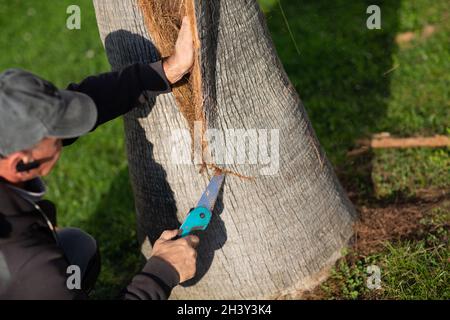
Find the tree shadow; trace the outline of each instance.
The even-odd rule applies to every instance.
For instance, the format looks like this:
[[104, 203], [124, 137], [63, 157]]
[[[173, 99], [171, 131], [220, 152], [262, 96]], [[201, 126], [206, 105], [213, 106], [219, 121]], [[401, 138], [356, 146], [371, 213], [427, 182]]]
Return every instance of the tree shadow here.
[[[355, 203], [363, 203], [373, 198], [374, 188], [372, 173], [373, 153], [369, 152], [357, 157], [348, 157], [347, 152], [354, 147], [357, 140], [379, 131], [380, 123], [386, 115], [389, 96], [392, 71], [395, 67], [392, 57], [396, 51], [395, 38], [399, 23], [399, 12], [401, 1], [353, 1], [337, 0], [332, 2], [323, 0], [298, 2], [294, 0], [281, 0], [281, 6], [274, 5], [266, 15], [268, 23], [277, 51], [290, 78], [299, 93], [319, 139], [329, 158], [336, 168], [337, 173], [351, 200]], [[365, 24], [369, 16], [366, 12], [367, 6], [377, 4], [381, 10], [381, 30], [369, 30]], [[289, 28], [292, 33], [293, 41], [290, 35]]]
[[[331, 161], [336, 165], [345, 161], [345, 154], [354, 144], [355, 140], [377, 131], [378, 123], [386, 116], [387, 103], [390, 93], [390, 81], [393, 65], [392, 56], [396, 49], [394, 40], [398, 27], [398, 13], [401, 1], [355, 1], [337, 0], [332, 2], [324, 0], [308, 1], [299, 2], [295, 0], [279, 0], [300, 53], [296, 49], [283, 16], [280, 6], [274, 6], [267, 15], [268, 24], [279, 55], [290, 78], [300, 95], [310, 117], [315, 130]], [[369, 16], [366, 12], [367, 6], [377, 4], [381, 10], [381, 30], [369, 30], [366, 26], [366, 21]]]

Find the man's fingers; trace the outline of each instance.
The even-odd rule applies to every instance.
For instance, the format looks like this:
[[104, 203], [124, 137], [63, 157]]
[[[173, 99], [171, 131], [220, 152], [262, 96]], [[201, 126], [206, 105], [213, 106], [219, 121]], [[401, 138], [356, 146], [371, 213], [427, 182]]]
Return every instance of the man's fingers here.
[[167, 230], [162, 233], [159, 239], [160, 240], [166, 241], [171, 240], [178, 235], [179, 231], [178, 229], [173, 229], [175, 230]]
[[[158, 240], [167, 241], [172, 240], [181, 233], [179, 229], [174, 229], [176, 230], [167, 230], [163, 232]], [[199, 242], [200, 241], [198, 236], [193, 235], [189, 235], [185, 237], [177, 240], [175, 241], [186, 241], [189, 246], [193, 248], [195, 248], [198, 246]]]
[[200, 238], [194, 235], [189, 235], [185, 237], [185, 238], [188, 243], [192, 248], [196, 248], [198, 245], [200, 240], [198, 239]]

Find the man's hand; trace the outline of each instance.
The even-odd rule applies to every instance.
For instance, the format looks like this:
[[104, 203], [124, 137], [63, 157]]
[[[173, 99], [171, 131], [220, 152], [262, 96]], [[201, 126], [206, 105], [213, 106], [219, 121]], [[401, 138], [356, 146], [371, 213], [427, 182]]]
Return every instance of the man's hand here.
[[175, 240], [171, 240], [178, 235], [179, 230], [168, 230], [163, 232], [159, 239], [154, 243], [152, 255], [161, 258], [173, 266], [179, 274], [181, 283], [194, 277], [196, 270], [196, 263], [197, 253], [195, 249], [199, 243], [199, 239], [197, 236], [191, 235]]
[[189, 18], [187, 16], [183, 18], [177, 41], [176, 40], [175, 50], [174, 54], [163, 61], [163, 67], [167, 78], [171, 84], [178, 82], [184, 75], [190, 71], [193, 65], [194, 61], [194, 48], [193, 37], [191, 29], [190, 22]]

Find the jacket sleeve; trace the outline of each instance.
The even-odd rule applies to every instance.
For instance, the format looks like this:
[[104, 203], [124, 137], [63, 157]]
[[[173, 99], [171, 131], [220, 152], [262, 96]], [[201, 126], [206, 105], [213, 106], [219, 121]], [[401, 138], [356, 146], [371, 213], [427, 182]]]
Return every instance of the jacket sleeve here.
[[[148, 97], [152, 97], [171, 91], [171, 86], [165, 75], [162, 64], [162, 60], [149, 64], [141, 64], [139, 63], [130, 65], [117, 72], [111, 72], [89, 77], [77, 84], [73, 83], [68, 86], [67, 90], [75, 91], [83, 93], [89, 96], [95, 103], [98, 112], [98, 116], [96, 124], [93, 130], [100, 125], [125, 114], [135, 107], [144, 95]], [[66, 139], [62, 142], [64, 146], [72, 144], [77, 139]]]
[[122, 294], [122, 299], [129, 300], [166, 300], [170, 295], [171, 291], [179, 282], [179, 274], [172, 266], [160, 258], [152, 257], [147, 262], [141, 273], [137, 274]]

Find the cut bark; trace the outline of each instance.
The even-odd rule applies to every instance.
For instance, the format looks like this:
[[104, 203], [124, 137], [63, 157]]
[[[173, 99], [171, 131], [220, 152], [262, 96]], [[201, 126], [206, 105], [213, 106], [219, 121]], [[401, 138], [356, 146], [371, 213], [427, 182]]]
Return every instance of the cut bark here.
[[[258, 143], [258, 163], [225, 163], [221, 165], [224, 169], [254, 178], [248, 179], [228, 175], [208, 229], [200, 237], [196, 278], [176, 288], [172, 294], [173, 298], [202, 299], [270, 298], [309, 288], [323, 279], [323, 273], [338, 257], [352, 234], [352, 225], [356, 215], [317, 139], [304, 108], [280, 63], [258, 4], [253, 0], [217, 0], [213, 1], [195, 1], [195, 11], [198, 36], [201, 44], [199, 62], [201, 80], [202, 110], [205, 117], [207, 129], [217, 129], [219, 133], [240, 129], [257, 133], [260, 140], [269, 139], [270, 148], [262, 150]], [[191, 109], [171, 93], [148, 101], [146, 105], [135, 109], [124, 117], [130, 173], [135, 197], [139, 238], [143, 243], [143, 253], [148, 257], [151, 253], [151, 245], [163, 230], [177, 227], [197, 201], [210, 178], [207, 172], [199, 173], [199, 166], [195, 161], [185, 164], [175, 163], [171, 155], [174, 150], [173, 133], [178, 129], [191, 129], [190, 119], [182, 109]], [[165, 0], [143, 1], [131, 0], [94, 0], [100, 33], [113, 69], [118, 69], [130, 63], [156, 61], [160, 56], [152, 19], [144, 7], [148, 4], [170, 6], [182, 2]], [[238, 133], [237, 144], [245, 149], [250, 144]], [[279, 132], [279, 141], [276, 135], [269, 137], [267, 132]], [[277, 151], [279, 156], [272, 155], [272, 151]]]
[[173, 54], [182, 19], [185, 15], [189, 16], [191, 21], [191, 28], [194, 35], [195, 56], [194, 65], [190, 74], [183, 79], [173, 88], [172, 92], [176, 100], [178, 107], [188, 122], [192, 137], [194, 136], [194, 123], [197, 121], [203, 124], [202, 133], [206, 125], [205, 118], [201, 88], [201, 76], [199, 56], [200, 42], [198, 35], [194, 4], [193, 0], [152, 1], [144, 0], [138, 0], [138, 3], [145, 20], [145, 24], [147, 29], [151, 35], [155, 45], [162, 57], [167, 57]]

